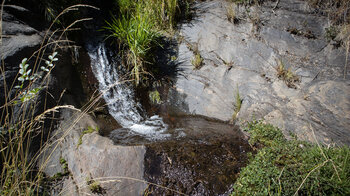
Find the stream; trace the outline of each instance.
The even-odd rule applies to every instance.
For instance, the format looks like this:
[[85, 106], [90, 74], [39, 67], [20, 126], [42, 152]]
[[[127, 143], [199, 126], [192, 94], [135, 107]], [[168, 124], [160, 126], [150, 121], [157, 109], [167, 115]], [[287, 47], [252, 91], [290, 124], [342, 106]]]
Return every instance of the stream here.
[[[125, 82], [124, 70], [117, 59], [112, 58], [112, 53], [109, 53], [107, 48], [102, 43], [95, 46], [90, 45], [88, 52], [91, 62], [92, 70], [99, 83], [99, 91], [103, 93], [103, 97], [107, 105], [110, 115], [123, 127], [114, 130], [106, 134], [116, 145], [125, 145], [129, 146], [138, 145], [145, 145], [147, 149], [145, 157], [145, 171], [144, 178], [148, 181], [185, 193], [193, 195], [216, 195], [228, 193], [229, 189], [236, 178], [240, 168], [245, 165], [247, 159], [246, 152], [251, 151], [250, 147], [242, 133], [235, 126], [219, 120], [209, 118], [202, 116], [169, 112], [166, 107], [158, 115], [148, 116], [142, 105], [135, 101], [135, 93], [131, 85]], [[151, 190], [156, 195], [168, 194], [166, 190], [155, 186], [149, 186], [147, 190]]]

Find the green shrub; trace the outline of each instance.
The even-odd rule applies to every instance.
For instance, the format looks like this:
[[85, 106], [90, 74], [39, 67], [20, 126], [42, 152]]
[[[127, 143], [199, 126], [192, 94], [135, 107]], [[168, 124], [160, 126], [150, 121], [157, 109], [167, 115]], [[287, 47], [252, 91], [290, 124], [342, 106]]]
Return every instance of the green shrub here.
[[254, 144], [258, 143], [263, 144], [264, 147], [258, 151], [256, 155], [250, 157], [250, 163], [241, 171], [240, 176], [234, 185], [234, 191], [231, 195], [293, 195], [297, 194], [302, 195], [350, 195], [350, 150], [347, 146], [330, 148], [295, 140], [287, 141], [283, 136], [281, 131], [277, 128], [259, 121], [248, 124], [247, 129], [251, 135], [250, 143]]

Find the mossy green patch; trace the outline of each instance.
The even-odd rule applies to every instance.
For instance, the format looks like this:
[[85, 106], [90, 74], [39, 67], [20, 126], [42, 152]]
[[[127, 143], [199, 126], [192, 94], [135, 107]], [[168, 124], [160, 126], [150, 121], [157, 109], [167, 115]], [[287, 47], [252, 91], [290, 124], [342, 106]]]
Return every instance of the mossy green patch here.
[[246, 129], [251, 135], [250, 144], [262, 144], [263, 148], [260, 149], [255, 156], [250, 156], [250, 163], [241, 171], [240, 176], [234, 185], [234, 190], [232, 195], [322, 195], [350, 195], [350, 149], [346, 146], [329, 148], [325, 146], [294, 140], [289, 141], [284, 138], [282, 132], [277, 128], [259, 121], [248, 124]]
[[93, 133], [93, 132], [97, 131], [98, 133], [99, 129], [98, 127], [93, 128], [90, 126], [88, 126], [87, 130], [83, 131], [84, 132], [80, 135], [77, 146], [80, 146], [82, 143], [82, 139], [85, 134]]

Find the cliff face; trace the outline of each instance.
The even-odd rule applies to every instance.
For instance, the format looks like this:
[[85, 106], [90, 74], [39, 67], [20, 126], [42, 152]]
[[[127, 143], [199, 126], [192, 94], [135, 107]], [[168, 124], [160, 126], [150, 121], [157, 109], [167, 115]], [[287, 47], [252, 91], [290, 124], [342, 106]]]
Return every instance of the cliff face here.
[[[287, 136], [289, 131], [296, 134], [301, 139], [314, 141], [315, 139], [328, 143], [332, 142], [346, 144], [350, 144], [350, 92], [349, 71], [345, 72], [345, 66], [349, 68], [349, 64], [346, 60], [346, 49], [334, 41], [328, 41], [327, 32], [330, 22], [327, 17], [317, 14], [313, 8], [308, 5], [306, 1], [292, 0], [281, 0], [276, 7], [276, 2], [267, 1], [260, 6], [247, 7], [231, 5], [225, 1], [211, 1], [198, 4], [197, 16], [191, 23], [182, 25], [180, 34], [182, 42], [179, 47], [178, 61], [180, 73], [176, 81], [176, 86], [171, 92], [169, 98], [170, 105], [187, 113], [196, 114], [217, 118], [223, 120], [231, 120], [235, 111], [236, 95], [239, 91], [242, 104], [236, 119], [239, 124], [248, 120], [264, 118], [268, 122], [273, 124], [283, 129]], [[203, 60], [202, 68], [194, 69], [193, 62], [195, 54], [199, 54]], [[235, 14], [235, 21], [230, 22], [228, 16], [231, 9]]]

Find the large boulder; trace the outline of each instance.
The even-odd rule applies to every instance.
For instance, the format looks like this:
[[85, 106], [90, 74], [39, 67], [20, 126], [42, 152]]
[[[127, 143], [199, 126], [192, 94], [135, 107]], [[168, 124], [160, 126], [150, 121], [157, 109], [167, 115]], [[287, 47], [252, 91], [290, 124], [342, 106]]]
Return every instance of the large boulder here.
[[[254, 119], [263, 119], [283, 129], [286, 135], [290, 132], [294, 133], [302, 139], [314, 141], [316, 139], [327, 143], [350, 144], [350, 89], [349, 72], [345, 73], [344, 80], [344, 68], [346, 60], [346, 50], [327, 41], [325, 34], [325, 28], [329, 27], [327, 17], [316, 14], [306, 1], [293, 0], [281, 0], [274, 10], [276, 3], [268, 1], [260, 6], [247, 7], [235, 5], [231, 7], [226, 1], [212, 1], [199, 3], [197, 9], [197, 16], [192, 22], [182, 25], [179, 38], [178, 65], [179, 75], [176, 80], [175, 88], [170, 89], [168, 100], [169, 104], [176, 110], [192, 114], [198, 114], [223, 120], [230, 121], [235, 111], [236, 96], [238, 91], [242, 100], [242, 104], [236, 119], [238, 124]], [[298, 77], [293, 83], [284, 82], [283, 76], [278, 75], [278, 67], [283, 64], [285, 72], [289, 71]], [[196, 52], [200, 54], [205, 63], [201, 68], [195, 69], [191, 62]], [[239, 22], [235, 24], [228, 20], [227, 9], [234, 9]]]

